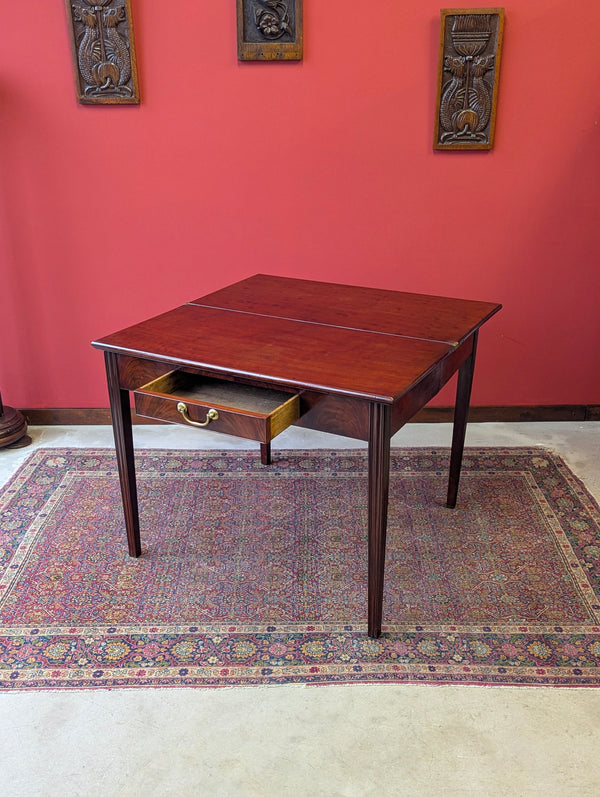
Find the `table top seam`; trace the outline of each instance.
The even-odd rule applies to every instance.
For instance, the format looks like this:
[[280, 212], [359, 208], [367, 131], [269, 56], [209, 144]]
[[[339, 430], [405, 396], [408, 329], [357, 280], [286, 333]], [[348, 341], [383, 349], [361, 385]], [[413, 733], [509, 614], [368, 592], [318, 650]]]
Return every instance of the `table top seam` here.
[[327, 323], [298, 318], [287, 316], [276, 315], [269, 313], [262, 313], [195, 302], [187, 302], [186, 305], [191, 306], [236, 313], [242, 315], [246, 315], [305, 324], [320, 327], [324, 327], [385, 336], [424, 342], [435, 343], [455, 348], [459, 345], [460, 341], [452, 340], [446, 340], [399, 333], [388, 332], [360, 327], [355, 327], [338, 324]]

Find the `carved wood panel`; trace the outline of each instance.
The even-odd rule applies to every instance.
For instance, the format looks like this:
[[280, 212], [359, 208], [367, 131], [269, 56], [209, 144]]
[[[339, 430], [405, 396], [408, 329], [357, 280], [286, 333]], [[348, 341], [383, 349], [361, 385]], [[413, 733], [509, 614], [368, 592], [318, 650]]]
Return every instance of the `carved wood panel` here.
[[303, 55], [302, 0], [237, 0], [237, 26], [238, 60], [301, 60]]
[[75, 80], [78, 102], [86, 104], [136, 104], [140, 101], [130, 0], [65, 0], [69, 27]]
[[437, 98], [434, 138], [434, 150], [479, 150], [492, 148], [494, 140], [499, 71], [504, 21], [504, 8], [483, 8], [479, 9], [446, 9], [441, 11], [441, 27]]

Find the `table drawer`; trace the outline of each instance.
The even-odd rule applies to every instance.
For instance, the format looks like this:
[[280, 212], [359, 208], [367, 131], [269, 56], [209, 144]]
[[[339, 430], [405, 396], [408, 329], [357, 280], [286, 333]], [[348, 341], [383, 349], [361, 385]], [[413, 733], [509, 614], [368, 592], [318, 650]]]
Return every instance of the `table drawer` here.
[[216, 379], [175, 370], [156, 379], [134, 391], [136, 411], [138, 415], [176, 423], [186, 423], [201, 429], [206, 429], [266, 443], [296, 421], [300, 415], [299, 395]]

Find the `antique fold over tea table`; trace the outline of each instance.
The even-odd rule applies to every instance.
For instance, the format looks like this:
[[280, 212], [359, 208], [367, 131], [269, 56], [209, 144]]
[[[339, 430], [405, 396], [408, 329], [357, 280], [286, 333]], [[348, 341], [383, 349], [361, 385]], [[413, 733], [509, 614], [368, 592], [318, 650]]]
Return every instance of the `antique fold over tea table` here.
[[452, 508], [456, 503], [479, 327], [501, 308], [498, 304], [349, 286], [263, 275], [256, 275], [92, 343], [104, 351], [116, 449], [130, 556], [139, 557], [141, 550], [129, 391], [133, 391], [138, 415], [204, 428], [260, 442], [262, 463], [271, 463], [270, 441], [291, 424], [368, 441], [368, 635], [378, 637], [381, 629], [391, 436], [420, 410], [458, 370], [458, 379], [447, 503]]

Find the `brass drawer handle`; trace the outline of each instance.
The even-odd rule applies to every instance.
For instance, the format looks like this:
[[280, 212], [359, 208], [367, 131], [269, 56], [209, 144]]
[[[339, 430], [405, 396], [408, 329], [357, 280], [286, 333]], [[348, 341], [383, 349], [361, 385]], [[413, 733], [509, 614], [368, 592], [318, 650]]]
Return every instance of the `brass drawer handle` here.
[[219, 417], [218, 411], [214, 409], [209, 409], [206, 416], [206, 420], [203, 422], [198, 422], [191, 419], [188, 414], [188, 410], [186, 404], [180, 401], [177, 405], [177, 409], [187, 423], [196, 427], [207, 427], [211, 420], [217, 420]]

